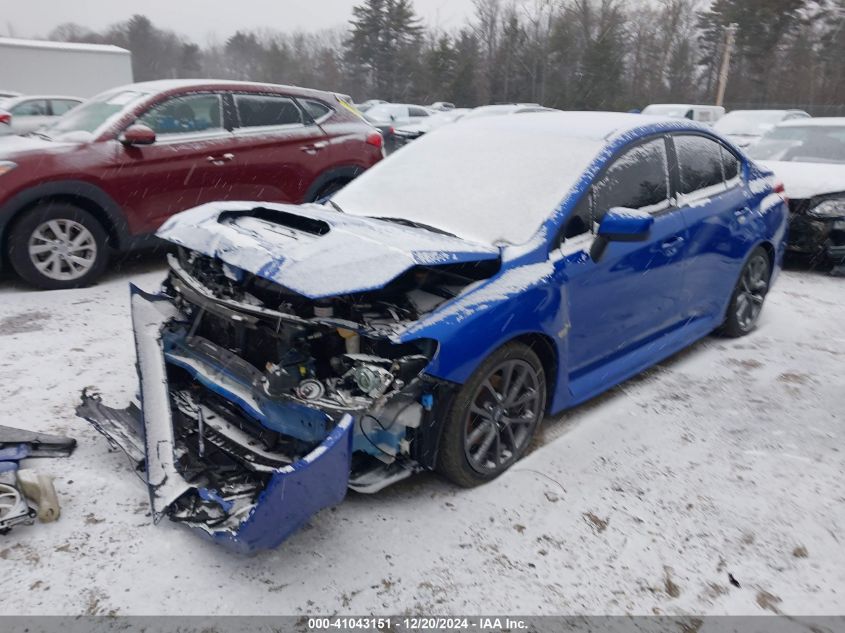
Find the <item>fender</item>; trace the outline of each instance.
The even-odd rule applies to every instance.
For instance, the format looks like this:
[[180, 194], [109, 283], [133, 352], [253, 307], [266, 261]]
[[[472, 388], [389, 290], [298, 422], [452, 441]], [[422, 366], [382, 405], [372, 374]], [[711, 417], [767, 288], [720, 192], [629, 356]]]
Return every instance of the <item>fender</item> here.
[[305, 196], [302, 202], [308, 202], [312, 201], [319, 191], [326, 185], [332, 181], [340, 179], [350, 181], [365, 171], [365, 167], [354, 165], [347, 165], [330, 168], [318, 176], [307, 191]]
[[133, 240], [133, 236], [129, 233], [127, 221], [120, 206], [104, 191], [96, 185], [80, 180], [62, 180], [43, 183], [28, 188], [18, 193], [0, 207], [0, 244], [2, 244], [9, 225], [20, 211], [41, 199], [60, 196], [70, 196], [84, 199], [96, 205], [101, 212], [95, 213], [100, 220], [108, 223], [106, 229], [114, 241], [113, 246], [119, 250], [125, 250]]

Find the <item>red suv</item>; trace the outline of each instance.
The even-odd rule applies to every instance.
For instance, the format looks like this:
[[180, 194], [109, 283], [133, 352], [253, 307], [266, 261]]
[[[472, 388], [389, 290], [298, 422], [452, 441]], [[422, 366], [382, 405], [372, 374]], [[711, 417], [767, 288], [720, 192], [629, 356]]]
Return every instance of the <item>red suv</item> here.
[[329, 93], [287, 86], [234, 82], [176, 80], [140, 83], [108, 91], [79, 106], [50, 126], [24, 137], [0, 138], [0, 258], [28, 282], [48, 290], [89, 285], [105, 270], [110, 252], [127, 250], [150, 242], [155, 230], [171, 215], [206, 202], [218, 200], [253, 200], [299, 203], [324, 199], [383, 157], [380, 132], [361, 119], [343, 97]]

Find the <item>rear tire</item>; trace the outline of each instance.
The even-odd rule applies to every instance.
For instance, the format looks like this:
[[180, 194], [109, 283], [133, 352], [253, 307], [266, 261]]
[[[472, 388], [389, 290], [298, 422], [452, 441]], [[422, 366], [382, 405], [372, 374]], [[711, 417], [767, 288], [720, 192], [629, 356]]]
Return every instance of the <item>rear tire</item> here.
[[725, 336], [733, 338], [741, 337], [753, 331], [758, 321], [769, 286], [772, 265], [767, 251], [761, 247], [757, 247], [747, 259], [731, 298], [726, 318], [720, 332]]
[[496, 478], [522, 457], [528, 449], [544, 414], [546, 402], [546, 387], [544, 371], [540, 360], [530, 347], [513, 341], [498, 349], [485, 360], [456, 394], [444, 425], [438, 453], [437, 470], [453, 482], [464, 487], [473, 487]]
[[104, 273], [109, 257], [108, 236], [100, 222], [88, 211], [64, 202], [56, 202], [39, 205], [28, 211], [14, 223], [8, 237], [8, 259], [16, 273], [29, 284], [42, 289], [51, 290], [83, 287], [93, 283]]

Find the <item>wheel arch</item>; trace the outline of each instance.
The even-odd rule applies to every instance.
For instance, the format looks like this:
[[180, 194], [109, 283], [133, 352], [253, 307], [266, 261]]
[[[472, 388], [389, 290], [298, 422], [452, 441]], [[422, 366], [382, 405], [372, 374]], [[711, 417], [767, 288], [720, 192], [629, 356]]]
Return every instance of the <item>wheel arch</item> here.
[[307, 191], [304, 198], [303, 202], [314, 202], [318, 194], [330, 184], [334, 182], [341, 181], [345, 184], [353, 180], [358, 176], [365, 171], [365, 168], [357, 165], [345, 165], [331, 168], [323, 172], [316, 178]]
[[16, 195], [0, 209], [0, 257], [5, 258], [8, 251], [8, 238], [11, 228], [26, 212], [39, 205], [52, 202], [63, 202], [75, 205], [92, 214], [103, 226], [109, 236], [109, 245], [116, 250], [125, 249], [130, 239], [126, 219], [121, 209], [108, 194], [95, 185], [80, 181], [58, 181], [35, 186]]

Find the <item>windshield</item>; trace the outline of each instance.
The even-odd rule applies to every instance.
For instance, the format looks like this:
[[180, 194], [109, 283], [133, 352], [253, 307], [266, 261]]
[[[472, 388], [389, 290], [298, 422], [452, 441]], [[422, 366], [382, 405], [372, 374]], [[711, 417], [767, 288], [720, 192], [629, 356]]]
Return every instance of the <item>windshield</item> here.
[[333, 200], [344, 212], [354, 215], [397, 219], [431, 227], [483, 244], [519, 244], [528, 241], [551, 215], [602, 148], [601, 138], [575, 138], [566, 130], [557, 130], [554, 119], [542, 114], [527, 114], [516, 117], [487, 117], [444, 126], [426, 135], [367, 171], [335, 195]]
[[115, 117], [133, 106], [142, 99], [148, 96], [148, 93], [132, 90], [121, 89], [104, 93], [69, 111], [53, 124], [41, 130], [43, 134], [55, 140], [89, 140], [95, 137], [94, 133]]
[[764, 160], [817, 163], [845, 163], [845, 126], [812, 125], [800, 126], [789, 125], [774, 128], [747, 152], [752, 158]]
[[740, 135], [761, 136], [784, 118], [786, 112], [778, 111], [736, 111], [727, 114], [714, 124], [714, 129], [723, 134], [730, 135]]

